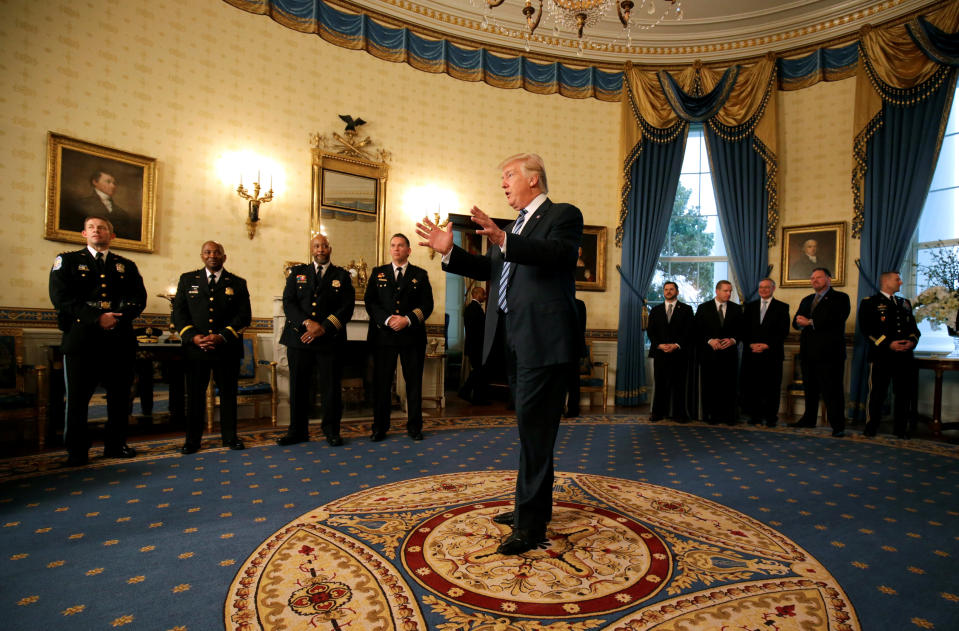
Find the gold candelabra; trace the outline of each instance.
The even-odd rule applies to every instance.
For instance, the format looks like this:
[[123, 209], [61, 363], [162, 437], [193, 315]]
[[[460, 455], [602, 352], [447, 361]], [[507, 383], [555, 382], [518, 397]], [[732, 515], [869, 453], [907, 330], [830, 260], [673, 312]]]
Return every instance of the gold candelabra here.
[[[259, 181], [253, 182], [253, 195], [249, 194], [242, 182], [242, 176], [240, 183], [236, 190], [237, 194], [248, 201], [248, 216], [246, 224], [248, 229], [248, 235], [251, 240], [254, 238], [257, 224], [259, 220], [259, 212], [260, 204], [269, 202], [273, 200], [272, 177], [270, 187], [266, 195], [260, 197], [261, 188]], [[260, 180], [258, 172], [257, 180]]]

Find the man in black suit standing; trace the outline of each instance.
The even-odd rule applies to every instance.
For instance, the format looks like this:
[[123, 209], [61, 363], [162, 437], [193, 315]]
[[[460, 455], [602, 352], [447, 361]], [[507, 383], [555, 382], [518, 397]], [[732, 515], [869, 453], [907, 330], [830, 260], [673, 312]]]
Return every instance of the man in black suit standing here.
[[758, 288], [759, 299], [745, 304], [744, 311], [742, 373], [742, 408], [752, 426], [765, 423], [767, 427], [776, 427], [781, 398], [782, 364], [784, 357], [784, 342], [789, 329], [788, 304], [773, 298], [776, 284], [770, 277], [760, 281]]
[[309, 417], [312, 406], [311, 398], [314, 370], [318, 373], [323, 409], [321, 428], [329, 445], [338, 446], [344, 444], [339, 431], [342, 414], [342, 356], [346, 340], [346, 326], [353, 316], [355, 296], [349, 272], [331, 264], [332, 248], [326, 235], [316, 235], [310, 242], [312, 262], [291, 268], [285, 284], [282, 299], [286, 321], [280, 342], [287, 347], [287, 356], [290, 367], [290, 422], [286, 434], [277, 439], [278, 445], [290, 445], [309, 440]]
[[845, 334], [845, 325], [850, 312], [849, 296], [832, 288], [829, 269], [819, 267], [809, 276], [814, 292], [803, 299], [793, 319], [793, 327], [800, 331], [800, 358], [804, 389], [804, 412], [801, 418], [789, 427], [815, 427], [820, 397], [825, 401], [827, 417], [834, 437], [844, 437], [845, 418], [844, 405], [844, 373], [846, 353]]
[[[536, 154], [519, 154], [501, 162], [502, 184], [508, 204], [521, 214], [505, 231], [478, 207], [471, 208], [472, 220], [481, 227], [476, 232], [489, 238], [487, 255], [470, 254], [452, 243], [451, 225], [444, 231], [427, 219], [417, 225], [417, 234], [425, 240], [420, 243], [442, 254], [445, 271], [489, 282], [490, 301], [485, 324], [484, 358], [488, 358], [494, 339], [505, 340], [508, 378], [515, 397], [520, 443], [520, 452], [514, 511], [496, 516], [494, 520], [514, 528], [497, 549], [500, 554], [517, 555], [546, 544], [546, 527], [552, 515], [553, 450], [563, 410], [568, 372], [580, 353], [580, 327], [576, 310], [574, 272], [583, 229], [583, 218], [579, 209], [569, 204], [551, 202], [547, 197], [547, 181], [543, 160]], [[495, 335], [498, 327], [504, 335]]]
[[406, 385], [408, 418], [406, 427], [409, 437], [416, 441], [422, 440], [422, 384], [427, 338], [425, 324], [433, 309], [433, 294], [426, 270], [408, 263], [411, 250], [409, 239], [404, 234], [394, 234], [390, 241], [391, 263], [374, 268], [366, 289], [364, 300], [369, 317], [368, 341], [371, 345], [374, 356], [374, 416], [371, 441], [376, 442], [384, 439], [390, 427], [391, 387], [399, 356]]
[[668, 417], [684, 423], [689, 418], [686, 406], [686, 384], [694, 321], [694, 313], [692, 307], [678, 300], [678, 285], [672, 281], [666, 281], [663, 286], [664, 302], [651, 309], [646, 331], [650, 342], [649, 356], [654, 360], [654, 393], [650, 421], [655, 422]]
[[115, 235], [109, 220], [91, 216], [84, 221], [82, 234], [88, 245], [80, 250], [61, 254], [55, 260], [49, 278], [49, 294], [57, 315], [58, 328], [63, 332], [61, 347], [63, 353], [67, 400], [64, 441], [68, 454], [67, 467], [87, 464], [90, 441], [87, 431], [88, 405], [97, 385], [102, 383], [106, 389], [108, 418], [105, 429], [103, 456], [127, 458], [135, 456], [136, 451], [125, 443], [130, 411], [130, 393], [135, 367], [136, 340], [131, 322], [145, 309], [146, 293], [143, 281], [134, 262], [112, 252], [109, 247]]
[[863, 334], [867, 338], [869, 360], [872, 364], [870, 397], [868, 410], [869, 418], [863, 432], [864, 437], [876, 436], [882, 416], [882, 411], [888, 392], [890, 382], [892, 382], [895, 399], [894, 408], [894, 434], [900, 438], [908, 438], [910, 425], [914, 424], [917, 393], [918, 369], [912, 354], [920, 335], [912, 310], [911, 303], [906, 299], [895, 295], [903, 285], [899, 272], [889, 271], [880, 274], [880, 292], [863, 300], [859, 309], [858, 322]]
[[742, 334], [742, 308], [738, 304], [730, 302], [732, 284], [727, 280], [721, 280], [716, 284], [714, 300], [703, 303], [698, 307], [695, 318], [696, 329], [700, 340], [702, 405], [704, 420], [711, 424], [722, 422], [731, 425], [736, 423], [738, 360], [738, 342]]
[[471, 299], [469, 304], [465, 307], [463, 315], [465, 336], [464, 345], [464, 354], [470, 363], [470, 372], [466, 380], [458, 392], [459, 396], [475, 405], [485, 405], [487, 401], [487, 380], [483, 364], [483, 349], [485, 316], [484, 305], [486, 298], [486, 289], [478, 285], [471, 289]]
[[584, 358], [588, 357], [588, 350], [586, 342], [586, 334], [587, 312], [585, 302], [577, 298], [575, 302], [577, 310], [579, 326], [578, 330], [580, 346], [579, 357], [570, 368], [568, 379], [566, 409], [564, 415], [567, 419], [580, 416], [581, 380], [582, 376], [581, 367]]
[[237, 397], [240, 363], [244, 353], [242, 332], [251, 323], [251, 306], [246, 281], [222, 268], [227, 257], [221, 244], [208, 240], [201, 247], [201, 258], [205, 267], [181, 275], [173, 305], [173, 320], [187, 353], [187, 397], [188, 405], [186, 435], [181, 452], [186, 455], [197, 452], [200, 448], [204, 426], [206, 392], [212, 374], [214, 382], [219, 390], [221, 438], [223, 445], [235, 450], [244, 449], [244, 443], [237, 435]]

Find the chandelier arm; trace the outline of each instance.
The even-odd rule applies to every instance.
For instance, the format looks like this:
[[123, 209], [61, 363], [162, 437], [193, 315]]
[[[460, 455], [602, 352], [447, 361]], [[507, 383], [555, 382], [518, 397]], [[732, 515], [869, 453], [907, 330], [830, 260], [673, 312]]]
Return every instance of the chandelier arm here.
[[539, 24], [543, 13], [543, 0], [539, 0], [539, 7], [538, 11], [531, 6], [531, 0], [526, 0], [526, 5], [523, 10], [523, 14], [527, 17], [526, 18], [530, 36], [535, 31]]
[[491, 8], [495, 8], [501, 5], [506, 1], [504, 0], [485, 0], [487, 5]]
[[617, 11], [619, 19], [624, 28], [629, 26], [630, 13], [634, 6], [634, 3], [630, 0], [622, 0], [617, 7]]

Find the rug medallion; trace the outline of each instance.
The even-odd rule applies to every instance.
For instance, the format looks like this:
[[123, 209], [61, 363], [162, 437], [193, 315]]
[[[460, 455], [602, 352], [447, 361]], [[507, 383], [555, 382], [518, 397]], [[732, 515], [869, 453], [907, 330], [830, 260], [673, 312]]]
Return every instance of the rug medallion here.
[[657, 485], [600, 475], [557, 473], [547, 547], [516, 556], [497, 555], [496, 548], [510, 530], [491, 519], [510, 507], [516, 477], [511, 472], [484, 471], [430, 476], [370, 488], [323, 505], [284, 526], [250, 555], [234, 578], [225, 606], [225, 628], [241, 630], [318, 629], [445, 629], [519, 631], [734, 629], [855, 631], [861, 628], [846, 595], [824, 566], [789, 539], [763, 523], [710, 500]]

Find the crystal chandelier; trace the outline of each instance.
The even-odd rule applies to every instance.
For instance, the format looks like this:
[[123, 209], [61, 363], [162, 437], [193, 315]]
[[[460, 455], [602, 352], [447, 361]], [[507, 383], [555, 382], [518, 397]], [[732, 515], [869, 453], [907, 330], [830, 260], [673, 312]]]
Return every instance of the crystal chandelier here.
[[[539, 25], [543, 14], [543, 2], [557, 30], [561, 29], [576, 32], [582, 52], [584, 30], [596, 24], [615, 6], [618, 18], [624, 29], [628, 46], [632, 46], [630, 16], [638, 2], [640, 11], [644, 10], [654, 21], [650, 24], [642, 24], [638, 28], [649, 29], [666, 20], [683, 20], [682, 0], [612, 0], [538, 0], [538, 8], [533, 8], [533, 0], [526, 0], [522, 12], [525, 17], [527, 26], [525, 34], [528, 50], [530, 37]], [[502, 5], [505, 0], [485, 0], [487, 7], [487, 17], [492, 9]]]

